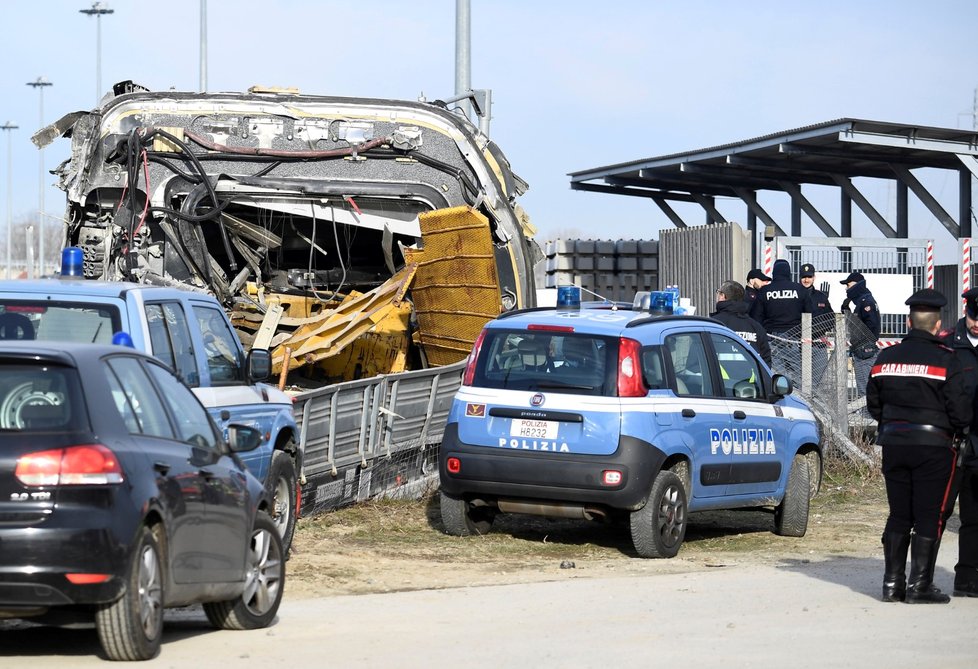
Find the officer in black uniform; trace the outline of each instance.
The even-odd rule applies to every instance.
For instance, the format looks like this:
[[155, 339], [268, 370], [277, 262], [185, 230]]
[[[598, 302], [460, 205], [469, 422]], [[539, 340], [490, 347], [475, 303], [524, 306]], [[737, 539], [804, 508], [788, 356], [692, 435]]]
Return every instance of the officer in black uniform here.
[[[960, 467], [957, 473], [959, 492], [958, 496], [960, 527], [958, 534], [959, 544], [959, 557], [956, 565], [953, 594], [957, 596], [978, 597], [978, 410], [973, 417], [968, 439], [964, 443], [960, 460]], [[958, 320], [953, 330], [944, 333], [943, 342], [954, 350], [956, 356], [962, 365], [968, 385], [968, 396], [976, 400], [975, 394], [978, 389], [978, 303], [978, 288], [973, 288], [960, 295], [965, 301], [965, 316]]]
[[848, 313], [850, 304], [852, 304], [856, 315], [869, 332], [869, 337], [854, 338], [850, 336], [855, 345], [851, 349], [856, 380], [857, 395], [862, 396], [865, 392], [866, 384], [878, 351], [876, 346], [881, 330], [881, 321], [879, 309], [874, 297], [866, 285], [865, 277], [859, 272], [851, 272], [841, 283], [847, 287], [847, 296], [842, 305], [842, 313]]
[[753, 318], [753, 310], [755, 309], [757, 294], [764, 287], [771, 282], [771, 277], [764, 274], [762, 270], [755, 268], [748, 272], [745, 288], [745, 295], [744, 299], [748, 305], [748, 314]]
[[[972, 399], [967, 393], [967, 381], [960, 362], [953, 352], [936, 336], [940, 329], [940, 309], [947, 303], [943, 295], [933, 289], [924, 289], [913, 294], [905, 303], [911, 308], [908, 322], [909, 332], [900, 344], [884, 350], [879, 354], [867, 386], [867, 408], [878, 424], [878, 443], [882, 445], [882, 465], [889, 507], [889, 513], [882, 538], [885, 564], [882, 601], [906, 601], [910, 603], [947, 603], [950, 598], [933, 586], [934, 567], [944, 526], [945, 510], [954, 505], [949, 490], [954, 474], [957, 456], [953, 441], [955, 434], [966, 430], [973, 418]], [[905, 569], [908, 547], [910, 551], [910, 574], [907, 578]]]
[[827, 295], [814, 287], [815, 267], [810, 263], [806, 263], [801, 266], [799, 282], [808, 290], [811, 307], [813, 335], [812, 352], [813, 387], [818, 387], [828, 363], [828, 354], [825, 341], [822, 339], [832, 330], [834, 323], [834, 313]]
[[748, 316], [748, 306], [744, 298], [745, 291], [743, 286], [735, 281], [725, 281], [716, 292], [716, 311], [709, 316], [719, 321], [732, 330], [751, 345], [768, 365], [772, 364], [769, 340], [766, 332], [762, 325]]
[[790, 265], [787, 260], [779, 259], [774, 262], [772, 273], [773, 281], [759, 291], [752, 317], [759, 321], [768, 333], [771, 339], [773, 370], [787, 375], [796, 383], [800, 381], [800, 340], [799, 336], [802, 313], [811, 311], [809, 292], [799, 283], [792, 281]]

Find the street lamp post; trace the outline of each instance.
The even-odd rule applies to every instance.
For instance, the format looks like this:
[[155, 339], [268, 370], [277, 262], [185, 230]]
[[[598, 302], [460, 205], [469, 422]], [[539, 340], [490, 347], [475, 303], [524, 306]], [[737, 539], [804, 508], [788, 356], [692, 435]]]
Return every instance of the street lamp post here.
[[0, 130], [8, 131], [7, 162], [7, 224], [6, 247], [6, 263], [7, 279], [12, 278], [13, 271], [12, 264], [12, 165], [11, 136], [8, 132], [19, 127], [8, 120], [4, 125], [0, 126]]
[[[44, 151], [42, 147], [39, 151], [39, 209], [37, 229], [38, 233], [38, 260], [40, 276], [45, 276], [45, 252], [44, 215], [45, 209], [44, 186]], [[26, 83], [39, 91], [39, 128], [44, 128], [44, 116], [43, 95], [44, 87], [53, 86], [52, 82], [46, 80], [43, 76], [39, 76], [36, 81]]]
[[79, 10], [79, 12], [91, 16], [95, 16], [97, 25], [96, 72], [96, 106], [102, 94], [101, 79], [101, 25], [100, 20], [102, 15], [114, 13], [114, 10], [110, 9], [102, 2], [93, 2], [91, 8]]

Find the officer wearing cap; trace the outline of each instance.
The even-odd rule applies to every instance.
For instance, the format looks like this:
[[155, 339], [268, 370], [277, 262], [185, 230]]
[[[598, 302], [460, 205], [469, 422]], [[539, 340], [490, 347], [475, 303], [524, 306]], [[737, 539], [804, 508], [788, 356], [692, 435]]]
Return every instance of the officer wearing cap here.
[[[941, 325], [940, 310], [946, 303], [945, 297], [933, 289], [924, 289], [913, 294], [905, 303], [911, 308], [907, 321], [909, 332], [900, 343], [879, 353], [867, 386], [867, 408], [879, 425], [877, 439], [882, 448], [882, 470], [885, 480], [889, 512], [882, 538], [884, 557], [883, 601], [906, 601], [910, 603], [948, 603], [949, 597], [933, 586], [934, 567], [944, 526], [945, 510], [954, 505], [950, 493], [957, 455], [953, 443], [954, 435], [966, 430], [972, 419], [972, 399], [967, 393], [967, 381], [959, 359], [937, 336]], [[906, 576], [907, 549], [910, 553], [910, 575]]]
[[[959, 555], [955, 570], [953, 595], [958, 596], [978, 597], [978, 413], [972, 419], [968, 439], [964, 441], [956, 483], [959, 488], [958, 509], [961, 525], [958, 533], [959, 543]], [[973, 288], [960, 295], [965, 301], [965, 316], [958, 320], [953, 330], [944, 333], [943, 342], [952, 348], [963, 368], [968, 385], [968, 396], [974, 399], [978, 384], [978, 307], [978, 288]], [[950, 515], [950, 508], [945, 515]]]
[[855, 314], [868, 332], [859, 334], [850, 333], [851, 351], [856, 379], [856, 387], [859, 397], [864, 394], [868, 377], [877, 353], [876, 343], [881, 333], [881, 320], [878, 306], [872, 294], [867, 287], [863, 274], [853, 271], [841, 283], [847, 287], [847, 296], [842, 306], [842, 313], [848, 313], [849, 305], [853, 305]]
[[760, 322], [768, 333], [771, 340], [773, 371], [788, 375], [795, 383], [800, 382], [801, 362], [801, 343], [799, 338], [802, 313], [811, 313], [809, 292], [799, 283], [792, 280], [790, 263], [784, 259], [779, 259], [774, 262], [772, 273], [773, 281], [759, 291], [751, 317]]
[[755, 308], [756, 301], [758, 293], [761, 289], [771, 282], [771, 277], [765, 275], [762, 270], [756, 268], [750, 270], [747, 275], [744, 300], [748, 305], [748, 314], [751, 314]]
[[[810, 263], [806, 263], [801, 266], [799, 283], [809, 291], [810, 298], [814, 341], [812, 347], [813, 386], [818, 387], [827, 365], [828, 359], [826, 345], [822, 339], [832, 328], [834, 323], [834, 311], [825, 292], [814, 288], [815, 266]], [[827, 287], [827, 283], [822, 284]]]

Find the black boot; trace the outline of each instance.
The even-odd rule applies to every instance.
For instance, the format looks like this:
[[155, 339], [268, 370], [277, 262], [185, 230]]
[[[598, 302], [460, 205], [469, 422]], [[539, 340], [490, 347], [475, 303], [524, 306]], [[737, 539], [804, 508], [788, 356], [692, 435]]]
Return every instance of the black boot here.
[[933, 576], [940, 542], [936, 539], [924, 537], [914, 534], [912, 539], [910, 560], [911, 568], [907, 586], [905, 602], [910, 603], [946, 603], [950, 602], [950, 597], [933, 586]]
[[904, 601], [906, 593], [906, 564], [908, 549], [910, 545], [910, 535], [893, 532], [884, 532], [881, 540], [883, 545], [885, 570], [882, 591], [882, 601], [887, 602]]

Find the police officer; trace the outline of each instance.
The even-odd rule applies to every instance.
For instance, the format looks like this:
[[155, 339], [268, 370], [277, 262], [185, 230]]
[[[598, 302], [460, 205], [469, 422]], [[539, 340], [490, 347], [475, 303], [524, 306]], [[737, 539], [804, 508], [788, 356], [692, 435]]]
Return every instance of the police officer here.
[[864, 395], [870, 371], [877, 353], [876, 343], [881, 331], [881, 322], [879, 308], [872, 294], [867, 287], [863, 274], [853, 271], [841, 283], [847, 287], [847, 296], [842, 305], [842, 313], [849, 313], [849, 304], [853, 305], [855, 313], [869, 333], [869, 337], [849, 338], [855, 340], [854, 345], [851, 349], [858, 396]]
[[[973, 417], [968, 439], [964, 445], [957, 474], [960, 491], [958, 499], [960, 520], [958, 561], [956, 565], [953, 594], [957, 596], [978, 597], [978, 411]], [[974, 399], [978, 384], [978, 298], [978, 288], [973, 288], [960, 295], [965, 301], [965, 314], [943, 338], [944, 343], [952, 348], [963, 368], [968, 385], [968, 396]]]
[[747, 277], [744, 300], [748, 305], [748, 313], [754, 319], [753, 312], [755, 307], [758, 291], [771, 282], [771, 277], [766, 276], [762, 270], [756, 268], [749, 271]]
[[824, 292], [814, 288], [815, 266], [809, 262], [801, 265], [799, 282], [808, 290], [811, 308], [813, 331], [812, 355], [813, 387], [818, 387], [827, 366], [828, 356], [826, 345], [822, 338], [832, 329], [834, 321], [834, 312], [827, 296]]
[[[872, 417], [878, 421], [878, 442], [882, 447], [882, 469], [885, 480], [889, 511], [882, 539], [885, 566], [882, 593], [883, 601], [906, 601], [910, 603], [948, 603], [949, 597], [933, 586], [933, 574], [943, 528], [944, 511], [954, 504], [949, 493], [957, 456], [953, 443], [954, 435], [967, 429], [972, 419], [972, 398], [967, 395], [967, 382], [960, 362], [953, 352], [936, 336], [941, 327], [940, 310], [946, 303], [945, 297], [933, 289], [924, 289], [913, 294], [905, 303], [911, 308], [907, 323], [910, 330], [901, 343], [880, 352], [867, 386], [867, 406]], [[908, 547], [910, 551], [910, 576], [905, 571]]]
[[779, 259], [774, 262], [772, 273], [773, 281], [759, 291], [752, 317], [759, 321], [771, 337], [772, 343], [773, 370], [786, 374], [796, 382], [800, 381], [800, 344], [799, 333], [802, 313], [811, 311], [809, 292], [799, 283], [792, 281], [790, 265], [787, 260]]
[[769, 340], [766, 332], [762, 325], [748, 316], [748, 305], [744, 299], [745, 291], [743, 286], [735, 281], [725, 281], [716, 292], [716, 311], [709, 316], [719, 321], [732, 330], [751, 345], [768, 365], [772, 364]]

